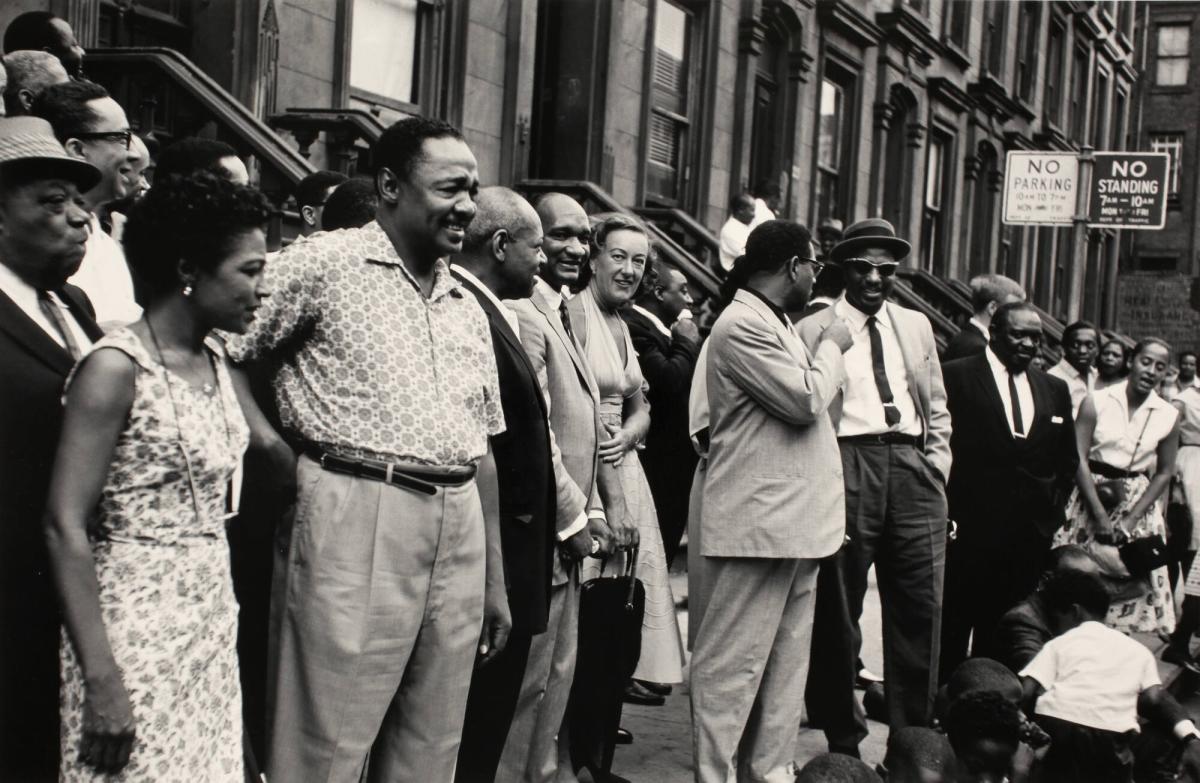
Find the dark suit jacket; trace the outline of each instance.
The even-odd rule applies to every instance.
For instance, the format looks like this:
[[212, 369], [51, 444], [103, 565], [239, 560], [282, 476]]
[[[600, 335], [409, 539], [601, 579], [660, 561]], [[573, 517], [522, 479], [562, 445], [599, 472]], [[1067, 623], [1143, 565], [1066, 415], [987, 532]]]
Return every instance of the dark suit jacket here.
[[1036, 592], [1026, 600], [1009, 610], [1003, 617], [994, 631], [993, 647], [999, 661], [1018, 674], [1054, 635], [1049, 623], [1048, 614], [1040, 594]]
[[972, 323], [966, 323], [959, 332], [948, 344], [941, 357], [943, 362], [947, 362], [983, 353], [988, 343], [988, 339]]
[[[72, 357], [5, 295], [0, 292], [0, 636], [0, 780], [57, 780], [58, 751], [58, 657], [60, 620], [55, 589], [50, 577], [42, 523], [50, 475], [63, 417], [62, 397], [64, 382], [74, 363]], [[69, 285], [57, 292], [93, 341], [102, 336], [90, 304], [81, 290]]]
[[502, 545], [513, 631], [534, 634], [546, 631], [550, 599], [552, 559], [555, 555], [555, 526], [556, 500], [547, 409], [536, 375], [518, 338], [496, 306], [472, 283], [456, 275], [462, 286], [474, 296], [488, 317], [497, 364], [502, 407], [507, 431], [490, 439], [498, 474]]
[[675, 457], [684, 456], [687, 466], [679, 471], [690, 479], [696, 460], [688, 432], [688, 402], [693, 374], [701, 345], [682, 339], [671, 339], [661, 333], [646, 317], [628, 307], [620, 312], [627, 324], [643, 375], [649, 387], [648, 396], [651, 408], [651, 422], [643, 453]]
[[1026, 439], [1014, 439], [985, 353], [944, 364], [943, 373], [952, 423], [951, 446], [953, 461], [947, 489], [950, 517], [965, 527], [964, 535], [1004, 537], [1017, 524], [1032, 523], [1043, 536], [1050, 536], [1064, 521], [1063, 509], [1073, 484], [1078, 458], [1075, 442], [1070, 395], [1064, 382], [1034, 368], [1027, 370], [1035, 409]]

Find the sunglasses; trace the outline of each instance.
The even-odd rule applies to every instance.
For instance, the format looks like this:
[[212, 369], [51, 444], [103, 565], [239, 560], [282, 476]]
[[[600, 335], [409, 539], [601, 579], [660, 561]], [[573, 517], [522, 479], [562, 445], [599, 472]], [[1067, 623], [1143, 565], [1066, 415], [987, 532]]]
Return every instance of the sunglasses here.
[[825, 266], [825, 262], [819, 261], [813, 258], [797, 256], [794, 260], [812, 265], [814, 277], [819, 276]]
[[84, 140], [103, 140], [117, 142], [122, 144], [126, 150], [130, 150], [132, 137], [132, 131], [128, 129], [120, 131], [84, 132], [71, 134], [72, 137]]
[[870, 274], [872, 270], [878, 271], [880, 277], [889, 277], [894, 275], [899, 267], [899, 263], [895, 262], [884, 262], [878, 263], [866, 258], [850, 258], [842, 261], [842, 266], [861, 276], [866, 276]]

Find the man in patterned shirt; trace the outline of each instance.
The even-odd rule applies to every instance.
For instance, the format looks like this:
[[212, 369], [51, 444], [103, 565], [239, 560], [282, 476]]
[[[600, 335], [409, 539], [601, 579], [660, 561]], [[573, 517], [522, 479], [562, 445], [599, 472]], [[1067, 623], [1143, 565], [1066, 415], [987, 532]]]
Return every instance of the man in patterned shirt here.
[[451, 780], [476, 651], [486, 659], [503, 647], [510, 625], [499, 546], [495, 467], [487, 438], [504, 430], [495, 359], [485, 313], [451, 276], [444, 258], [460, 250], [466, 227], [476, 214], [477, 162], [456, 128], [435, 120], [411, 117], [388, 128], [373, 149], [380, 203], [376, 220], [361, 228], [315, 236], [280, 253], [269, 274], [273, 293], [246, 336], [231, 340], [230, 352], [240, 361], [271, 358], [281, 363], [273, 385], [283, 427], [305, 450], [298, 467], [299, 496], [285, 564], [278, 568], [274, 590], [267, 771], [273, 781], [358, 781], [369, 756], [368, 781]]

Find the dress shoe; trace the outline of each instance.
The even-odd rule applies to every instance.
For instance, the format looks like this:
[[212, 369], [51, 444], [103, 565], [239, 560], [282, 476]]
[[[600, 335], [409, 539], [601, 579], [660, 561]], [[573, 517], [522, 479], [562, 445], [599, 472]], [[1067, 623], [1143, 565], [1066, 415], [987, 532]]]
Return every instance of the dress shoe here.
[[872, 684], [884, 682], [884, 678], [872, 672], [864, 667], [857, 672], [856, 679], [856, 687], [864, 690]]
[[662, 706], [665, 702], [665, 698], [648, 690], [640, 685], [637, 681], [631, 680], [625, 690], [623, 697], [624, 702], [632, 704], [647, 706]]
[[634, 740], [632, 733], [626, 729], [619, 727], [617, 730], [615, 740], [615, 744], [622, 745], [632, 744]]
[[642, 680], [634, 680], [634, 682], [653, 693], [664, 697], [670, 695], [673, 689], [669, 684], [658, 683]]
[[1165, 662], [1174, 664], [1182, 668], [1192, 674], [1200, 675], [1200, 664], [1186, 652], [1174, 646], [1168, 645], [1163, 650], [1161, 654], [1161, 659]]

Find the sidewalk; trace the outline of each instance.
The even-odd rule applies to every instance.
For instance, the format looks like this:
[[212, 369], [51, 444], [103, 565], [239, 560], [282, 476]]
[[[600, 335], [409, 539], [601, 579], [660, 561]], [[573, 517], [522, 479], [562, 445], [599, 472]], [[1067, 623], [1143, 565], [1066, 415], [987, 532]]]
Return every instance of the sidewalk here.
[[[677, 686], [661, 708], [625, 704], [622, 725], [634, 735], [634, 743], [616, 748], [613, 772], [637, 783], [689, 783], [693, 780], [690, 702], [686, 681], [688, 673], [685, 665], [683, 685]], [[872, 570], [862, 621], [864, 641], [863, 660], [869, 669], [882, 673], [881, 627], [879, 599]], [[1166, 643], [1155, 634], [1143, 634], [1132, 637], [1145, 644], [1155, 655], [1163, 685], [1182, 700], [1196, 688], [1197, 683], [1182, 675], [1184, 670], [1157, 657]], [[798, 728], [794, 757], [799, 765], [828, 749], [822, 732], [808, 728]], [[870, 720], [870, 734], [860, 747], [864, 761], [872, 767], [884, 758], [888, 726]], [[687, 574], [672, 572], [671, 585], [678, 602], [687, 598]], [[678, 611], [681, 631], [686, 639], [688, 616], [686, 607]]]

